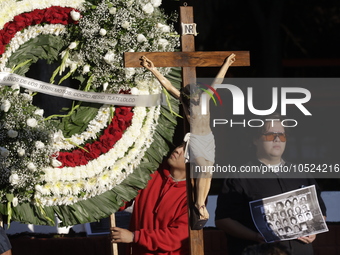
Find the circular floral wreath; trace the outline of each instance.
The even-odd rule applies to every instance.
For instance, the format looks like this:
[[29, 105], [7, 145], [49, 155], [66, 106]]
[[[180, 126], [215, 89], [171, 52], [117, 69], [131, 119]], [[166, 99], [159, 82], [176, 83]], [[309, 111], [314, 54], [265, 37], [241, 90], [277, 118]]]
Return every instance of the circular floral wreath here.
[[[74, 101], [69, 113], [62, 115], [43, 117], [43, 110], [32, 104], [32, 99], [36, 93], [20, 88], [17, 83], [10, 86], [0, 86], [0, 212], [10, 219], [26, 223], [54, 225], [55, 214], [61, 221], [60, 226], [65, 226], [99, 220], [113, 213], [125, 202], [135, 197], [139, 189], [144, 188], [152, 172], [156, 169], [169, 149], [176, 124], [177, 101], [170, 97], [167, 105], [148, 107], [135, 107], [89, 104]], [[78, 80], [79, 90], [85, 91], [113, 93], [152, 94], [161, 93], [161, 86], [144, 68], [123, 68], [123, 52], [132, 51], [174, 51], [178, 44], [178, 36], [174, 31], [173, 26], [167, 24], [168, 18], [160, 9], [161, 0], [125, 0], [113, 1], [83, 0], [23, 1], [7, 0], [0, 3], [0, 72], [12, 72], [24, 76], [32, 64], [41, 59], [60, 64], [51, 76], [51, 84], [58, 80], [58, 84], [69, 78]], [[178, 70], [160, 69], [175, 85], [179, 86], [180, 78]]]

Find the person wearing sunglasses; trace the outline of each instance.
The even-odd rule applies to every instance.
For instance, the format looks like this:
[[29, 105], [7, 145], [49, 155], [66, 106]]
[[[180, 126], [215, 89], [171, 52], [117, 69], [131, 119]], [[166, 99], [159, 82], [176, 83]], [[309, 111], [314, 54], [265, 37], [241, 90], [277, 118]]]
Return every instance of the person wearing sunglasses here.
[[[218, 197], [215, 219], [216, 226], [227, 234], [229, 254], [240, 255], [245, 248], [252, 245], [264, 242], [264, 239], [257, 229], [253, 222], [249, 206], [249, 202], [280, 194], [286, 192], [298, 189], [305, 186], [315, 185], [322, 214], [326, 216], [326, 209], [323, 201], [316, 181], [305, 173], [297, 179], [295, 175], [287, 175], [281, 170], [283, 166], [289, 167], [292, 164], [281, 158], [284, 152], [288, 141], [286, 130], [281, 123], [281, 116], [276, 114], [264, 118], [264, 125], [259, 128], [253, 128], [251, 134], [251, 142], [254, 146], [254, 158], [245, 165], [249, 166], [266, 167], [272, 171], [268, 171], [264, 174], [256, 172], [257, 176], [239, 172], [229, 176], [224, 181], [222, 190]], [[287, 241], [280, 241], [287, 248], [292, 255], [313, 255], [313, 250], [312, 243], [316, 237], [315, 235], [310, 235]]]

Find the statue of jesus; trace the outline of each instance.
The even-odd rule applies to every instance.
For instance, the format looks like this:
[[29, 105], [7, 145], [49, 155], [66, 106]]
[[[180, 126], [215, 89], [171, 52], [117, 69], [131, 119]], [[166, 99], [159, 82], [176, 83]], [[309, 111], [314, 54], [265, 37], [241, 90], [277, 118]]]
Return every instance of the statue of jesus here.
[[[209, 104], [210, 96], [215, 92], [209, 88], [209, 93], [203, 91], [190, 85], [186, 86], [185, 87], [182, 92], [173, 86], [170, 81], [163, 76], [154, 66], [153, 62], [144, 56], [141, 59], [141, 65], [151, 71], [165, 89], [182, 102], [184, 108], [184, 112], [190, 123], [190, 130], [189, 149], [190, 161], [203, 169], [211, 170], [210, 166], [213, 166], [215, 157], [215, 141], [210, 126], [210, 117]], [[201, 172], [196, 180], [196, 193], [195, 204], [196, 210], [199, 215], [199, 220], [205, 223], [209, 219], [209, 214], [206, 208], [205, 204], [211, 184], [212, 174], [209, 170], [204, 172]], [[228, 69], [235, 61], [236, 54], [231, 54], [225, 61], [211, 85], [212, 89], [217, 84], [222, 84]], [[205, 97], [207, 108], [207, 114], [203, 115], [201, 111], [202, 99], [203, 92], [209, 94]], [[189, 103], [185, 103], [185, 98], [190, 98]]]

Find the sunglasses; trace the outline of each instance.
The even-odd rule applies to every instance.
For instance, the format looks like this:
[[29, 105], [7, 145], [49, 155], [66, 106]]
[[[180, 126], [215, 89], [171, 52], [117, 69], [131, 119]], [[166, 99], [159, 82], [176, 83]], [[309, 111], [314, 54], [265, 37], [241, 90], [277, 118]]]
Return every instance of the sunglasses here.
[[286, 137], [285, 133], [277, 132], [268, 132], [270, 133], [261, 134], [265, 137], [265, 141], [274, 141], [278, 136], [281, 142], [286, 142]]

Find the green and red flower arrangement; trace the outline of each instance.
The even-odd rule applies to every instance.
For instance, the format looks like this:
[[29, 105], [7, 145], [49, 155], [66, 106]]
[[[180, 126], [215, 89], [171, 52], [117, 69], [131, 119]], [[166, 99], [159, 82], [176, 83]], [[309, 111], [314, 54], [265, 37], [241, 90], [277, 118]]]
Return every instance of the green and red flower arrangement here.
[[[157, 167], [169, 150], [176, 123], [176, 116], [171, 112], [178, 112], [178, 102], [170, 97], [169, 104], [149, 107], [102, 105], [74, 101], [67, 113], [58, 115], [44, 116], [44, 111], [32, 103], [36, 92], [21, 88], [19, 83], [11, 86], [0, 86], [0, 213], [9, 216], [9, 220], [14, 220], [26, 223], [54, 225], [55, 215], [62, 222], [58, 225], [64, 226], [95, 221], [108, 216], [117, 210], [123, 203], [135, 197], [139, 189], [144, 188], [151, 174]], [[172, 25], [167, 23], [169, 19], [159, 7], [162, 1], [156, 0], [115, 1], [81, 0], [57, 0], [49, 1], [8, 0], [0, 2], [0, 73], [9, 72], [24, 76], [34, 63], [43, 58], [49, 63], [57, 63], [58, 67], [51, 76], [50, 83], [62, 84], [66, 79], [74, 79], [82, 92], [129, 93], [136, 95], [148, 95], [162, 93], [161, 86], [151, 74], [142, 68], [123, 68], [123, 53], [129, 51], [174, 51], [178, 45], [178, 37]], [[179, 86], [180, 76], [177, 72], [169, 68], [160, 69], [175, 85]]]

